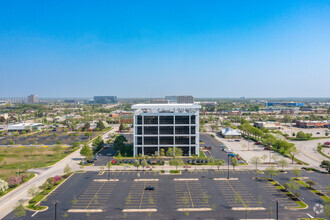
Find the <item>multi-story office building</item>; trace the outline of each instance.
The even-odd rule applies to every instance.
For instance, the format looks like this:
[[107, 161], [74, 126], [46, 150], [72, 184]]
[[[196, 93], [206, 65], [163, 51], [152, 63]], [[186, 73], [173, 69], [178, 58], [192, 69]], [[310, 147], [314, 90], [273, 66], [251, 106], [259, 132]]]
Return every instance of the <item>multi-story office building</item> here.
[[38, 103], [38, 96], [35, 95], [32, 95], [28, 96], [28, 98], [27, 103], [30, 104], [34, 104]]
[[134, 156], [139, 154], [146, 155], [156, 154], [160, 153], [162, 148], [166, 152], [170, 147], [175, 148], [173, 147], [181, 148], [184, 155], [190, 156], [195, 154], [199, 156], [199, 113], [200, 105], [190, 104], [137, 104], [132, 106], [134, 113]]
[[117, 103], [117, 96], [94, 96], [94, 99], [95, 103], [102, 104], [112, 104]]
[[194, 97], [192, 96], [178, 96], [177, 103], [194, 103]]

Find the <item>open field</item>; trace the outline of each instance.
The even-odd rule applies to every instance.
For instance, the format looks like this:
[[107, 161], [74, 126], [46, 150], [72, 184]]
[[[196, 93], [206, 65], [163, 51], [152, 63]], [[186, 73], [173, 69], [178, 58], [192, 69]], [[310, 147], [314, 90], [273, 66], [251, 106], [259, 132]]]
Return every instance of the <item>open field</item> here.
[[17, 175], [18, 169], [21, 174], [22, 173], [31, 168], [36, 168], [45, 167], [53, 164], [66, 156], [73, 151], [72, 149], [67, 147], [58, 146], [56, 147], [22, 147], [24, 148], [16, 147], [0, 147], [0, 178], [6, 180], [10, 177], [16, 175]]
[[[85, 132], [74, 132], [70, 133], [66, 132], [40, 132], [42, 133], [37, 133], [30, 135], [10, 136], [8, 136], [0, 138], [0, 145], [9, 145], [11, 139], [17, 146], [17, 144], [22, 145], [31, 145], [29, 144], [37, 145], [35, 144], [41, 145], [39, 144], [48, 145], [52, 145], [60, 143], [61, 144], [71, 144], [74, 142], [84, 142], [88, 141], [88, 137], [86, 135], [85, 137]], [[89, 137], [91, 138], [95, 137], [97, 135], [101, 133], [99, 132], [92, 132], [93, 136]]]

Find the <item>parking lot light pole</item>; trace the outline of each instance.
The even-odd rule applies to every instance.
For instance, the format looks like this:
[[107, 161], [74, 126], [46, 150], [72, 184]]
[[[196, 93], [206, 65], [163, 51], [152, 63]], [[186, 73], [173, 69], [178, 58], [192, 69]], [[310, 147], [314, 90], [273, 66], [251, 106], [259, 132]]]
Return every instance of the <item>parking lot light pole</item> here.
[[227, 179], [229, 179], [229, 157], [230, 157], [228, 153], [228, 172]]
[[57, 202], [56, 200], [54, 204], [55, 206], [55, 220], [57, 220]]
[[278, 201], [276, 201], [276, 220], [280, 219], [279, 218], [279, 217], [278, 214], [279, 216], [278, 207]]
[[108, 167], [108, 181], [110, 177], [110, 169], [109, 171], [110, 167], [110, 163], [109, 165], [110, 161], [110, 154], [108, 157], [107, 169]]

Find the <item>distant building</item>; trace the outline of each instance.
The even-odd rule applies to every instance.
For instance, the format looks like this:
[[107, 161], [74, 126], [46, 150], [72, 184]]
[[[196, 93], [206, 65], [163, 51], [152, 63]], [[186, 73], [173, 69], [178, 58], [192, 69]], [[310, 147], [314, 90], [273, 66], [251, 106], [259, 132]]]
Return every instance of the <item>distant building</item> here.
[[330, 120], [320, 121], [312, 121], [302, 120], [298, 120], [300, 121], [296, 121], [296, 126], [300, 128], [320, 128], [324, 127], [326, 128], [330, 128]]
[[268, 107], [273, 106], [279, 106], [294, 107], [299, 107], [304, 106], [304, 103], [300, 102], [266, 102], [266, 106]]
[[165, 96], [165, 100], [167, 100], [170, 104], [173, 103], [177, 103], [178, 101], [178, 96]]
[[192, 96], [178, 96], [177, 103], [180, 104], [193, 104], [194, 102], [194, 97]]
[[168, 100], [162, 99], [154, 99], [154, 101], [153, 99], [151, 103], [154, 104], [167, 104], [170, 102]]
[[28, 96], [27, 104], [34, 104], [38, 103], [38, 96], [34, 95], [29, 95], [31, 96]]
[[201, 102], [195, 102], [195, 104], [199, 104], [204, 106], [208, 106], [215, 107], [217, 104], [217, 102], [208, 101], [205, 101]]
[[239, 116], [243, 113], [241, 111], [237, 110], [232, 110], [228, 112], [228, 115], [233, 116]]
[[34, 131], [41, 130], [41, 129], [43, 125], [42, 123], [20, 123], [16, 124], [10, 124], [7, 126], [3, 128], [5, 130], [9, 132], [18, 131], [18, 132], [27, 131]]
[[114, 104], [118, 102], [117, 100], [117, 96], [94, 96], [94, 102], [98, 104]]
[[229, 127], [226, 128], [221, 130], [220, 131], [221, 136], [223, 136], [225, 138], [239, 138], [241, 137], [241, 133], [236, 130], [233, 129]]
[[282, 109], [280, 112], [280, 114], [285, 115], [293, 115], [297, 113], [297, 110], [295, 109]]
[[79, 104], [78, 100], [74, 99], [70, 99], [68, 100], [64, 100], [64, 103], [71, 104], [75, 104], [75, 105]]
[[258, 128], [266, 128], [270, 130], [280, 129], [281, 127], [280, 123], [276, 122], [264, 122], [260, 121], [262, 122], [254, 122], [254, 126]]

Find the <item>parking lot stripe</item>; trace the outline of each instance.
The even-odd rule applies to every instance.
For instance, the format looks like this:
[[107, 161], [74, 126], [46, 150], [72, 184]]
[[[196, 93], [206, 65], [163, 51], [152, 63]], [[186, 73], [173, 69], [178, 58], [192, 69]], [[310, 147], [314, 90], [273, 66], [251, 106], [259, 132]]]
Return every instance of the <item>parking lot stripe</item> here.
[[88, 205], [87, 205], [86, 209], [87, 209], [94, 199], [95, 197], [95, 195], [97, 195], [102, 188], [106, 182], [103, 182], [103, 184], [101, 186], [98, 190], [93, 197]]
[[186, 179], [186, 184], [187, 188], [190, 198], [192, 204], [192, 208], [194, 208], [193, 200], [192, 199], [190, 191], [187, 180]]
[[145, 180], [144, 185], [141, 198], [140, 203], [139, 209], [141, 209], [142, 201], [143, 201], [144, 191], [146, 190], [144, 190], [146, 186], [146, 182]]

